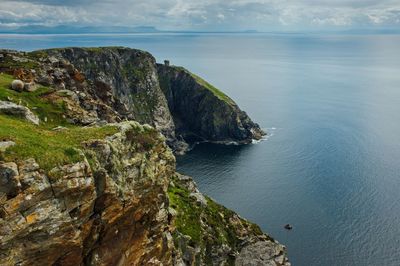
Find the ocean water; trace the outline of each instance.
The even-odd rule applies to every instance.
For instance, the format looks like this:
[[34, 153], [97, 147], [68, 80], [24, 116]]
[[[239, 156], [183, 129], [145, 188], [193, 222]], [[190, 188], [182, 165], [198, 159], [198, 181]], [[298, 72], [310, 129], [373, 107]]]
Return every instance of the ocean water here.
[[[262, 229], [287, 246], [289, 257], [294, 265], [400, 265], [400, 35], [266, 34], [133, 34], [127, 35], [0, 35], [0, 47], [27, 50], [53, 47], [122, 45], [151, 51], [158, 61], [169, 59], [172, 64], [181, 65], [200, 75], [230, 95], [253, 119], [269, 132], [268, 138], [260, 143], [243, 146], [223, 146], [208, 144], [199, 145], [185, 156], [178, 158], [178, 169], [183, 173], [193, 176], [201, 190], [219, 202], [260, 225]], [[285, 231], [282, 226], [287, 223], [293, 224], [293, 231]]]

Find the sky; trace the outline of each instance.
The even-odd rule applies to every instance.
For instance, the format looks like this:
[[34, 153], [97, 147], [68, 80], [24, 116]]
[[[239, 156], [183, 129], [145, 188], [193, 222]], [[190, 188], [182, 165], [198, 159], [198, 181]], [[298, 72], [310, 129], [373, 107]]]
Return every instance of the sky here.
[[37, 25], [48, 26], [66, 25], [79, 26], [154, 26], [162, 30], [205, 30], [210, 31], [253, 30], [264, 31], [285, 30], [289, 31], [304, 30], [383, 29], [387, 28], [400, 29], [400, 0], [234, 0], [230, 1], [224, 0], [0, 0], [0, 28], [13, 28], [23, 26], [33, 26]]

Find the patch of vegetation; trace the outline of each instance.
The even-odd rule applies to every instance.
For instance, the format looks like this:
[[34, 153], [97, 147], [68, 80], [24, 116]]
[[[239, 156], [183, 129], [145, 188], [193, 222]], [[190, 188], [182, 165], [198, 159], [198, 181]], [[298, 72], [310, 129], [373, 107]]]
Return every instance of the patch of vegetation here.
[[16, 60], [15, 61], [11, 55], [6, 55], [0, 62], [0, 69], [17, 69], [21, 68], [28, 69], [35, 69], [40, 65], [35, 61], [26, 59], [22, 61]]
[[0, 115], [0, 140], [9, 140], [14, 141], [17, 145], [13, 146], [0, 155], [2, 160], [9, 161], [16, 161], [30, 158], [34, 158], [44, 170], [49, 170], [58, 165], [77, 162], [82, 159], [77, 149], [82, 148], [81, 143], [91, 139], [102, 139], [117, 132], [117, 128], [112, 126], [83, 128], [83, 127], [70, 126], [67, 130], [57, 131], [53, 131], [43, 126], [36, 126], [30, 123], [11, 117], [4, 115]]
[[99, 53], [106, 50], [112, 50], [124, 48], [123, 46], [106, 46], [104, 47], [83, 47], [82, 49], [90, 52]]
[[[198, 205], [193, 197], [190, 197], [190, 192], [182, 185], [177, 177], [171, 177], [174, 185], [169, 187], [168, 192], [171, 207], [177, 211], [177, 215], [175, 221], [175, 225], [178, 232], [191, 237], [189, 245], [200, 247], [206, 254], [210, 254], [214, 252], [216, 247], [220, 247], [225, 244], [229, 246], [234, 250], [239, 250], [240, 246], [240, 240], [237, 232], [242, 231], [243, 227], [246, 228], [247, 232], [252, 235], [259, 235], [263, 234], [260, 228], [256, 225], [245, 220], [237, 217], [234, 212], [217, 203], [210, 198], [206, 196], [207, 206], [202, 206]], [[207, 256], [203, 258], [206, 265], [213, 263], [211, 258]], [[175, 232], [174, 236], [175, 241], [179, 241], [180, 236]], [[234, 264], [234, 259], [228, 259], [228, 265]], [[202, 221], [207, 226], [202, 226]], [[236, 220], [240, 222], [231, 222]]]
[[136, 144], [139, 151], [147, 151], [153, 148], [158, 142], [158, 134], [159, 134], [157, 130], [153, 128], [149, 128], [142, 126], [140, 126], [140, 130], [136, 131], [128, 131], [126, 132], [126, 136], [128, 140], [135, 143]]
[[220, 90], [206, 81], [200, 77], [194, 74], [182, 67], [179, 67], [175, 66], [173, 67], [179, 71], [183, 71], [187, 73], [193, 77], [197, 83], [198, 83], [205, 88], [212, 92], [216, 97], [230, 105], [235, 105], [235, 102], [228, 96]]
[[192, 198], [190, 197], [190, 193], [185, 188], [181, 187], [176, 184], [175, 187], [169, 187], [168, 194], [170, 202], [170, 206], [175, 209], [178, 213], [175, 225], [178, 231], [183, 234], [191, 237], [192, 245], [201, 243], [202, 229], [201, 230], [200, 216], [202, 212], [201, 207], [196, 205]]
[[200, 77], [192, 73], [190, 73], [191, 75], [196, 81], [198, 83], [210, 91], [217, 97], [227, 103], [231, 105], [235, 105], [234, 101], [221, 91], [206, 81]]
[[60, 99], [50, 99], [48, 96], [52, 94], [54, 90], [47, 87], [40, 86], [36, 91], [32, 92], [18, 92], [10, 89], [10, 85], [14, 78], [10, 75], [4, 74], [0, 74], [0, 100], [7, 101], [11, 101], [18, 104], [23, 105], [31, 109], [34, 113], [38, 115], [42, 123], [47, 124], [44, 121], [46, 117], [48, 122], [47, 125], [50, 127], [56, 125], [65, 125], [66, 123], [65, 119], [62, 117], [65, 112], [65, 106], [64, 102]]
[[[47, 87], [39, 87], [35, 92], [17, 92], [10, 89], [10, 85], [13, 79], [12, 75], [0, 74], [0, 100], [11, 101], [26, 106], [39, 116], [41, 120], [41, 124], [37, 126], [25, 121], [12, 117], [4, 115], [0, 115], [0, 140], [13, 140], [17, 145], [10, 148], [1, 154], [1, 159], [7, 161], [16, 161], [34, 157], [42, 168], [49, 170], [55, 166], [78, 161], [82, 159], [80, 154], [77, 149], [81, 148], [81, 142], [93, 139], [100, 139], [117, 132], [117, 127], [87, 128], [73, 126], [67, 123], [63, 116], [65, 112], [65, 105], [62, 99], [50, 97], [55, 91]], [[60, 131], [52, 131], [51, 128], [60, 125], [66, 126], [69, 129]], [[47, 117], [47, 123], [43, 120]]]
[[44, 51], [46, 50], [39, 50], [37, 51], [33, 51], [26, 54], [27, 57], [33, 60], [37, 60], [41, 58], [45, 58], [49, 55]]

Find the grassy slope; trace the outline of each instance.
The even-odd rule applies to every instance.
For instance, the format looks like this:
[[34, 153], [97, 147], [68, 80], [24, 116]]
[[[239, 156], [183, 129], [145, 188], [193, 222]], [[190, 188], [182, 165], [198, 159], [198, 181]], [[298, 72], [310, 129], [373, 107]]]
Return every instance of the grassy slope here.
[[42, 121], [43, 121], [46, 116], [49, 122], [48, 126], [57, 125], [62, 125], [67, 122], [62, 118], [62, 115], [65, 111], [64, 103], [61, 101], [50, 101], [46, 96], [50, 95], [53, 91], [52, 89], [45, 87], [41, 86], [34, 92], [18, 92], [8, 89], [13, 79], [11, 75], [4, 74], [0, 74], [0, 100], [7, 101], [11, 101], [25, 106], [31, 109], [36, 114], [37, 114]]
[[182, 67], [180, 67], [174, 66], [174, 68], [180, 71], [184, 71], [185, 72], [194, 78], [196, 82], [205, 88], [213, 93], [216, 97], [225, 102], [231, 105], [235, 105], [235, 102], [228, 96], [220, 90], [206, 81], [200, 77], [192, 73], [186, 69]]
[[[183, 234], [191, 237], [191, 244], [197, 245], [203, 248], [207, 248], [206, 245], [212, 243], [217, 246], [224, 244], [234, 247], [238, 244], [238, 240], [235, 229], [229, 220], [235, 213], [221, 205], [218, 204], [208, 197], [206, 195], [207, 202], [207, 206], [203, 207], [196, 204], [196, 200], [191, 197], [189, 191], [179, 184], [179, 180], [173, 177], [174, 186], [170, 186], [168, 190], [168, 194], [170, 201], [170, 206], [178, 212], [175, 222], [176, 227], [179, 232]], [[247, 221], [242, 220], [242, 222], [251, 228], [252, 232], [256, 235], [262, 234], [261, 230], [258, 226]], [[211, 228], [212, 232], [205, 232], [201, 225], [200, 217], [207, 221], [208, 226]], [[204, 237], [206, 233], [211, 234], [207, 237], [213, 238], [205, 240]]]
[[[48, 123], [42, 121], [40, 126], [36, 126], [30, 123], [10, 116], [0, 115], [0, 140], [13, 140], [17, 145], [8, 149], [5, 153], [0, 154], [0, 160], [13, 161], [21, 160], [34, 157], [44, 169], [48, 170], [57, 165], [75, 162], [82, 159], [79, 154], [75, 149], [80, 148], [82, 142], [91, 139], [101, 139], [108, 135], [111, 135], [117, 132], [117, 128], [112, 126], [85, 128], [70, 125], [62, 118], [63, 110], [63, 102], [53, 102], [45, 97], [52, 91], [49, 88], [43, 87], [34, 92], [25, 92], [19, 93], [9, 89], [9, 85], [12, 81], [12, 77], [4, 74], [0, 74], [0, 100], [8, 100], [28, 106], [41, 118], [48, 117]], [[51, 130], [54, 126], [62, 125], [66, 126], [69, 130], [57, 131]]]

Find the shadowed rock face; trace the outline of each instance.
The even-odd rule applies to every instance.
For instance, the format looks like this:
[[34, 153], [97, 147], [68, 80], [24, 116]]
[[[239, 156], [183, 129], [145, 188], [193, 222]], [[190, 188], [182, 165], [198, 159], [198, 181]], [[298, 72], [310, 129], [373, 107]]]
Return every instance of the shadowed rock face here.
[[168, 139], [172, 146], [176, 140], [174, 124], [164, 95], [160, 88], [156, 69], [155, 58], [146, 52], [133, 49], [116, 47], [114, 48], [75, 48], [53, 49], [44, 51], [47, 57], [54, 58], [55, 62], [60, 62], [60, 60], [66, 60], [84, 76], [87, 82], [86, 87], [87, 96], [97, 99], [115, 111], [119, 119], [135, 120], [141, 123], [146, 123], [152, 125], [163, 133]]
[[174, 119], [176, 128], [176, 134], [187, 140], [193, 139], [199, 141], [209, 141], [223, 143], [235, 142], [240, 143], [249, 143], [253, 139], [260, 139], [265, 134], [258, 125], [251, 121], [245, 112], [241, 111], [234, 101], [210, 84], [186, 70], [180, 67], [169, 66], [158, 64], [157, 66], [161, 87], [168, 101], [168, 105]]

